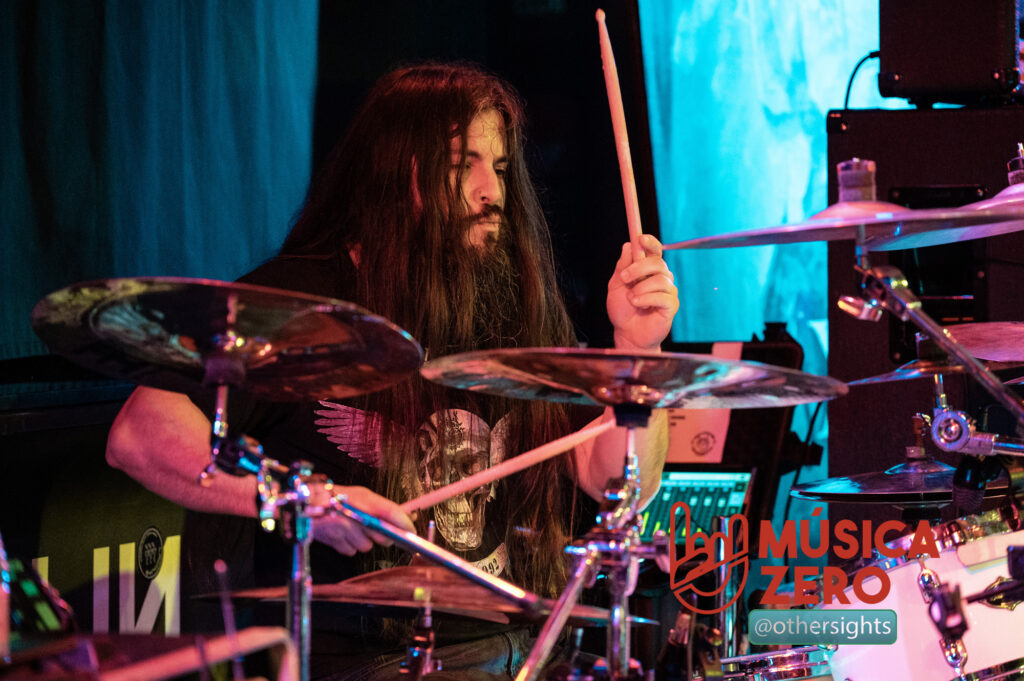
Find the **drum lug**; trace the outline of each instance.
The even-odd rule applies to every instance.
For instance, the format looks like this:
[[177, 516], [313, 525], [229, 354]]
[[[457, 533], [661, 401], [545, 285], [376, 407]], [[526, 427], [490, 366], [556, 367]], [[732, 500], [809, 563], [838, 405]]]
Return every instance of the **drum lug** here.
[[920, 591], [925, 603], [930, 604], [934, 599], [937, 591], [941, 584], [941, 580], [935, 572], [924, 566], [924, 562], [922, 558], [921, 563], [922, 568], [917, 580]]
[[950, 667], [953, 667], [957, 675], [961, 675], [965, 663], [967, 659], [967, 651], [961, 639], [940, 639], [940, 644], [945, 660]]

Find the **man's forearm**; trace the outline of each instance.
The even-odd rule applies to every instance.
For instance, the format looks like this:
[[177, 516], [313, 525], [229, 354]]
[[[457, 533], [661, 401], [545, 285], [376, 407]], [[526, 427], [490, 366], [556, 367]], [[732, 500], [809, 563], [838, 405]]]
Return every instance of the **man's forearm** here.
[[[580, 446], [576, 452], [580, 487], [593, 498], [600, 500], [608, 480], [623, 476], [627, 443], [626, 429], [617, 427], [598, 437], [588, 446]], [[666, 411], [660, 409], [653, 412], [647, 427], [636, 429], [636, 451], [638, 458], [638, 470], [642, 504], [658, 489], [668, 447], [668, 420]], [[607, 408], [599, 420], [614, 420], [614, 414], [611, 408]]]
[[217, 474], [210, 479], [208, 486], [199, 485], [198, 476], [210, 461], [210, 421], [185, 395], [148, 388], [139, 388], [129, 398], [112, 426], [108, 440], [106, 457], [110, 465], [123, 471], [151, 491], [187, 508], [201, 511], [254, 517], [256, 513], [256, 485], [254, 476], [238, 477], [227, 474]]

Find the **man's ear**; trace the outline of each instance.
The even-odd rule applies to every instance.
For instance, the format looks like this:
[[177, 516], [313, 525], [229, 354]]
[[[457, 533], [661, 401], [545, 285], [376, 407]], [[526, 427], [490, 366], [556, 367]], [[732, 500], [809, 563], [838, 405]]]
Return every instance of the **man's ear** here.
[[356, 243], [350, 246], [348, 251], [351, 260], [354, 265], [357, 269], [360, 265], [361, 253], [361, 244]]

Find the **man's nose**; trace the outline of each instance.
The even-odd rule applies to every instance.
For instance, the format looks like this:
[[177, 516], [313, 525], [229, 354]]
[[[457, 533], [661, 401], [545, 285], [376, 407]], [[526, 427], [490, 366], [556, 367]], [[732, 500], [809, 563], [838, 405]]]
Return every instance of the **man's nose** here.
[[496, 172], [492, 170], [483, 170], [478, 180], [476, 190], [476, 199], [482, 206], [487, 205], [495, 205], [499, 207], [503, 207], [503, 188]]

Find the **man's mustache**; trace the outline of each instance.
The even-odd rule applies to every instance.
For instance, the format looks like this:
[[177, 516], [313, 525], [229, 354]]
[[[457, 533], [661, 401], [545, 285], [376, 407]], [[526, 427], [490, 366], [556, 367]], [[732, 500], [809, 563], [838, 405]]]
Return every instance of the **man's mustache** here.
[[496, 205], [488, 205], [479, 212], [466, 218], [466, 223], [471, 225], [481, 221], [492, 221], [496, 218], [505, 223], [505, 215], [503, 209]]

